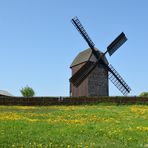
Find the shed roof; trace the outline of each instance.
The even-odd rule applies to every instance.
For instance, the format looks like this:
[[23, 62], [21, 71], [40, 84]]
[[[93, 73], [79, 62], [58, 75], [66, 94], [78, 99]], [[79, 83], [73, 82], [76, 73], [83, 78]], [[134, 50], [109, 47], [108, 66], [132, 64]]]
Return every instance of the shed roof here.
[[[89, 61], [92, 54], [92, 49], [90, 48], [87, 49], [79, 53], [73, 61], [71, 65], [70, 64], [70, 68], [71, 68], [82, 63]], [[106, 58], [104, 56], [103, 60], [108, 64], [108, 62]], [[95, 49], [98, 53], [98, 54], [103, 52], [100, 52], [96, 47]]]
[[14, 96], [8, 92], [4, 90], [0, 90], [0, 96]]

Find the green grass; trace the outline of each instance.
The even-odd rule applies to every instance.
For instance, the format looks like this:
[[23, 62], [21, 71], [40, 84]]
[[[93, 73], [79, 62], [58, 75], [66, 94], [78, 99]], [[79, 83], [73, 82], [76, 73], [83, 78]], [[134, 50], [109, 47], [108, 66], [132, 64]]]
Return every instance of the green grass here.
[[94, 148], [117, 148], [132, 147], [130, 148], [148, 147], [148, 106], [144, 105], [135, 105], [123, 106], [109, 105], [99, 104], [101, 105], [71, 106], [53, 106], [45, 107], [11, 106], [0, 106], [0, 148], [15, 147], [35, 148], [58, 147], [56, 148], [64, 147], [66, 148], [71, 147], [78, 148], [82, 147], [87, 148], [87, 147]]

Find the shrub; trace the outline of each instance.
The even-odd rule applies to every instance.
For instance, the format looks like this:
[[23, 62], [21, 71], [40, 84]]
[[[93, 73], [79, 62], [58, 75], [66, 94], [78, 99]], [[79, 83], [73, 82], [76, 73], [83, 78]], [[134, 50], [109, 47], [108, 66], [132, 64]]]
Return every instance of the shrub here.
[[143, 97], [148, 97], [148, 92], [143, 92], [138, 96]]
[[25, 87], [20, 90], [21, 94], [25, 97], [33, 97], [35, 94], [34, 90], [32, 88], [28, 86]]

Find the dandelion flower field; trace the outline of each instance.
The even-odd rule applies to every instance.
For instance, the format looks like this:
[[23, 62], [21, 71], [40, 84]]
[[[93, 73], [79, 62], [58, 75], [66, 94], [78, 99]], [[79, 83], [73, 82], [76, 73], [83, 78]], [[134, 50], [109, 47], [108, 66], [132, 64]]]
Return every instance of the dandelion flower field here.
[[0, 106], [0, 148], [51, 148], [72, 148], [70, 147], [79, 148], [109, 148], [116, 148], [132, 147], [136, 148], [143, 147], [148, 147], [148, 105], [120, 105], [122, 106], [110, 105], [99, 104], [97, 105], [69, 106], [49, 106], [45, 107], [21, 106]]

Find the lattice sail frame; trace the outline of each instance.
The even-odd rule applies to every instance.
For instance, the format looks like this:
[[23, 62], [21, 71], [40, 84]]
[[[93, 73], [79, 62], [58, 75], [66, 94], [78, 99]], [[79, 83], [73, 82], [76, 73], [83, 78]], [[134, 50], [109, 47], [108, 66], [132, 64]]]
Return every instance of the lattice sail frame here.
[[95, 45], [89, 36], [86, 31], [77, 17], [74, 17], [71, 21], [72, 23], [80, 33], [82, 36], [86, 41], [91, 48], [95, 46]]
[[126, 96], [131, 90], [131, 89], [119, 74], [113, 67], [111, 64], [107, 67], [111, 68], [109, 70], [109, 78], [112, 83], [119, 89], [122, 94]]

